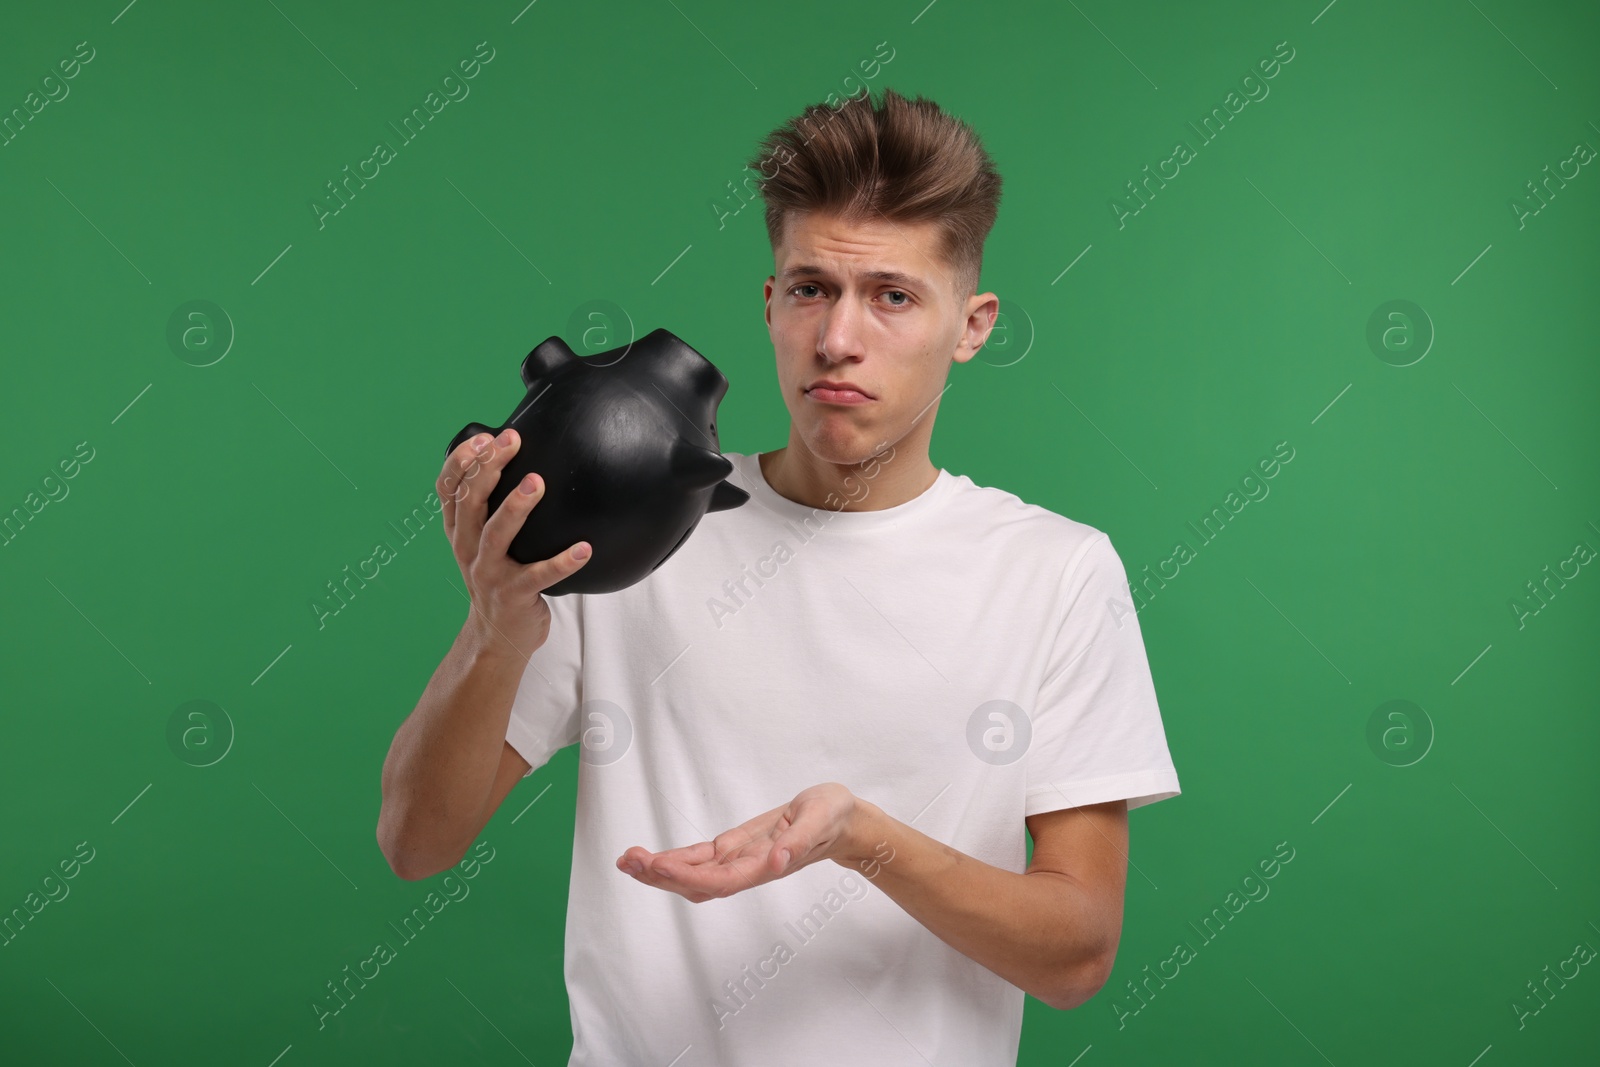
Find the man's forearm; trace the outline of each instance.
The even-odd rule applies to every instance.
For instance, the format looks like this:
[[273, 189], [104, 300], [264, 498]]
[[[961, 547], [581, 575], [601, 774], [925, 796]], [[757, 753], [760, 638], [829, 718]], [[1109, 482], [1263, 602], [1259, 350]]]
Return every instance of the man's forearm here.
[[1058, 1009], [1067, 1010], [1087, 1000], [1101, 984], [1112, 947], [1089, 905], [1088, 897], [1069, 876], [1055, 872], [1016, 873], [982, 862], [914, 829], [866, 801], [859, 799], [848, 846], [835, 857], [835, 863], [861, 870], [880, 889], [941, 940], [1028, 993]]

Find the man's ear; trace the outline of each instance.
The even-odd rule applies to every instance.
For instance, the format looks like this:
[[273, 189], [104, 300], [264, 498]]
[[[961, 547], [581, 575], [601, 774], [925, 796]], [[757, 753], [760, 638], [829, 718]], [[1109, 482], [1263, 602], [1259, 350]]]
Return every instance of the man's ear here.
[[775, 276], [769, 276], [764, 283], [764, 301], [765, 307], [764, 314], [765, 322], [770, 332], [771, 326], [771, 299], [774, 288]]
[[967, 302], [967, 316], [962, 337], [954, 357], [956, 362], [966, 362], [974, 357], [988, 340], [998, 316], [999, 299], [993, 292], [987, 292], [971, 296]]

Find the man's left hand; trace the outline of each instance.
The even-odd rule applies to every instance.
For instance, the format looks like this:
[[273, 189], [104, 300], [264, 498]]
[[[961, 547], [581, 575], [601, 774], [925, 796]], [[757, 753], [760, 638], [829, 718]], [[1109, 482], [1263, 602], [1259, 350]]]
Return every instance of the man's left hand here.
[[655, 853], [638, 846], [631, 847], [615, 862], [618, 868], [647, 884], [679, 893], [694, 903], [727, 896], [785, 876], [820, 860], [842, 857], [849, 846], [858, 801], [848, 788], [838, 783], [827, 783], [807, 788], [788, 803], [756, 817], [705, 842]]

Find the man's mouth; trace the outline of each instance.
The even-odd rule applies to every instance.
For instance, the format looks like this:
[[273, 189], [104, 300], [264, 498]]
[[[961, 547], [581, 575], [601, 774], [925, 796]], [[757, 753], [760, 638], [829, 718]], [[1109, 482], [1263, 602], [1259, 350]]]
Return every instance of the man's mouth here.
[[820, 402], [838, 404], [858, 404], [872, 401], [872, 397], [851, 383], [819, 382], [808, 389], [805, 395]]

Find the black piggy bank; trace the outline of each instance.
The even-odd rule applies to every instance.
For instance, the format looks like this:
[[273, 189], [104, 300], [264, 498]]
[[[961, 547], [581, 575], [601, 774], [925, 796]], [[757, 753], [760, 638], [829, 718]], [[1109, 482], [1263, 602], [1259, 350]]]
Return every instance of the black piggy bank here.
[[549, 337], [530, 352], [520, 367], [526, 394], [506, 422], [497, 427], [471, 422], [450, 441], [447, 454], [473, 435], [513, 427], [522, 441], [487, 498], [490, 515], [527, 472], [537, 472], [546, 488], [511, 543], [508, 555], [525, 564], [556, 556], [581, 539], [592, 546], [592, 556], [578, 571], [544, 590], [547, 595], [615, 592], [644, 579], [681, 547], [706, 512], [732, 509], [746, 502], [749, 494], [724, 480], [733, 465], [721, 455], [715, 423], [716, 410], [730, 383], [707, 359], [668, 330], [657, 329], [627, 346], [579, 358], [558, 336]]

